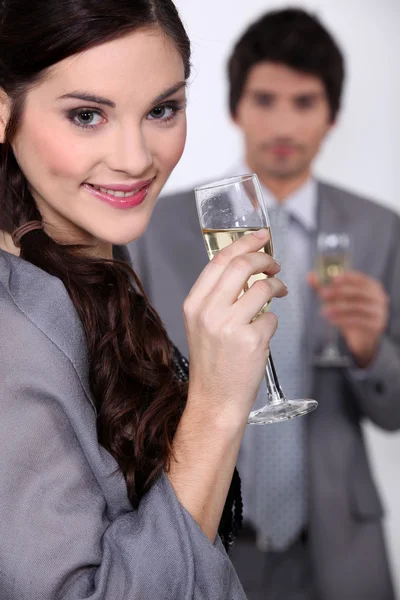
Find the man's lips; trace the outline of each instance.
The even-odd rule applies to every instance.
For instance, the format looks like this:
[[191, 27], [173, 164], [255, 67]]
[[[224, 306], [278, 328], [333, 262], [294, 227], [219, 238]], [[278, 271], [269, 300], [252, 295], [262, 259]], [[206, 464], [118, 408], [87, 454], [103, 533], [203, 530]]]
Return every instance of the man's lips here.
[[260, 146], [260, 150], [279, 156], [286, 156], [291, 155], [298, 152], [302, 149], [301, 145], [297, 144], [292, 140], [287, 139], [287, 140], [282, 139], [282, 140], [277, 139], [273, 141], [266, 142]]
[[275, 154], [284, 156], [292, 154], [296, 151], [296, 147], [292, 146], [277, 145], [271, 147], [271, 151]]

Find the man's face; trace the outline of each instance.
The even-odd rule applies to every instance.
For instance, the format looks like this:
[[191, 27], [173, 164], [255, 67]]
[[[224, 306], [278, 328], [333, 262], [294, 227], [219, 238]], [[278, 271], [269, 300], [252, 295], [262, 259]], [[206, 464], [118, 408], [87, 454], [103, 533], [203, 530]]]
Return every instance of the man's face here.
[[254, 66], [249, 73], [242, 96], [239, 102], [234, 120], [242, 130], [245, 138], [247, 163], [261, 178], [288, 179], [299, 176], [308, 171], [312, 161], [318, 152], [322, 141], [332, 126], [329, 103], [322, 80], [314, 76], [300, 72], [278, 63], [263, 62]]

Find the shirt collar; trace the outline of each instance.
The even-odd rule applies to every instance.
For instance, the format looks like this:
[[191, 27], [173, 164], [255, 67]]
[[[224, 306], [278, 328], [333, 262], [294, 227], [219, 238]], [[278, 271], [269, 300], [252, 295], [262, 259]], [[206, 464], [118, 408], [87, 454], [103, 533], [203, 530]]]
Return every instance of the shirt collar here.
[[[318, 192], [316, 180], [311, 176], [302, 186], [290, 194], [285, 201], [284, 206], [291, 216], [298, 222], [308, 231], [315, 231], [317, 228], [317, 200]], [[268, 209], [278, 205], [279, 202], [269, 189], [261, 184], [263, 195]], [[245, 163], [241, 163], [232, 175], [250, 173], [251, 171]]]

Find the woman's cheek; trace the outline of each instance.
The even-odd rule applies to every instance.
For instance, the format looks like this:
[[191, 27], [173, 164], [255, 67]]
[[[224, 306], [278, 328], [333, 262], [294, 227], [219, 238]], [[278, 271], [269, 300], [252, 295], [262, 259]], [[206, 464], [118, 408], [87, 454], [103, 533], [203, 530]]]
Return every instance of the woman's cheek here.
[[45, 174], [56, 177], [67, 177], [76, 176], [85, 171], [85, 167], [91, 154], [86, 144], [78, 143], [75, 136], [71, 135], [69, 131], [59, 131], [53, 126], [45, 127], [34, 124], [29, 125], [25, 122], [24, 126], [17, 136], [15, 142], [15, 151], [17, 159], [29, 181], [32, 176], [35, 180], [40, 173], [41, 177]]
[[153, 139], [153, 156], [157, 157], [158, 168], [162, 170], [167, 179], [179, 161], [183, 153], [185, 146], [187, 133], [186, 118], [184, 118], [180, 124], [166, 132], [163, 132], [164, 136], [158, 136]]
[[174, 168], [181, 158], [185, 148], [187, 136], [187, 126], [186, 115], [179, 129], [177, 134], [177, 138], [175, 146], [175, 153], [171, 150], [171, 160], [173, 163], [172, 169]]

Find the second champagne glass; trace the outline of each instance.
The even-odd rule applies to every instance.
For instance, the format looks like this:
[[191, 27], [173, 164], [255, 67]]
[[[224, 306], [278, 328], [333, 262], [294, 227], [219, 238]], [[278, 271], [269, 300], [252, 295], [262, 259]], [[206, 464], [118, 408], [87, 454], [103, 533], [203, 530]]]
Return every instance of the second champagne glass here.
[[[196, 202], [201, 228], [210, 261], [217, 252], [241, 237], [259, 229], [270, 229], [269, 219], [260, 184], [256, 175], [248, 174], [208, 184], [195, 189]], [[265, 424], [283, 421], [309, 413], [319, 405], [315, 400], [307, 399], [290, 400], [286, 398], [279, 383], [272, 358], [270, 353], [267, 364], [266, 371], [267, 402], [264, 407], [251, 412], [248, 420], [248, 424]], [[263, 273], [251, 277], [244, 288], [243, 293], [258, 279], [266, 277]], [[263, 250], [273, 256], [272, 237]], [[265, 312], [270, 307], [268, 302], [261, 311]]]
[[[341, 275], [350, 267], [350, 240], [348, 234], [343, 232], [320, 232], [317, 241], [316, 268], [317, 275], [320, 285], [328, 286], [336, 276]], [[335, 368], [343, 368], [350, 367], [352, 363], [349, 355], [343, 354], [339, 346], [339, 333], [336, 327], [325, 321], [325, 332], [326, 338], [323, 347], [318, 355], [314, 357], [313, 364], [318, 367]]]

